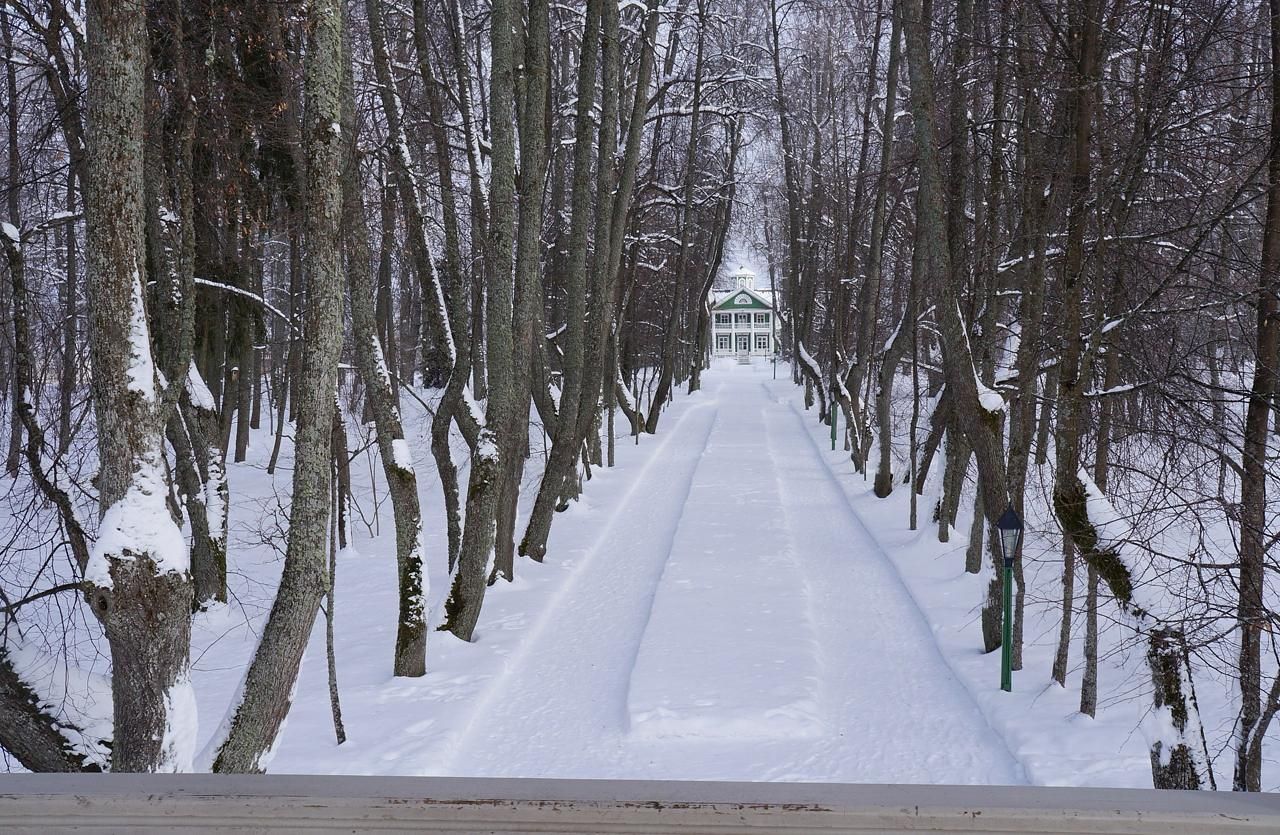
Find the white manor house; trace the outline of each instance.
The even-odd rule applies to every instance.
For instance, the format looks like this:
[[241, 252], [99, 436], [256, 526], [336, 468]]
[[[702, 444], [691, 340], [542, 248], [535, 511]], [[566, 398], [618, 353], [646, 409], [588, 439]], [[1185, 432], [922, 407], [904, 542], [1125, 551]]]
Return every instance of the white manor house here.
[[771, 291], [760, 291], [755, 288], [755, 274], [740, 266], [738, 271], [730, 276], [731, 284], [728, 290], [713, 291], [711, 300], [713, 338], [711, 343], [714, 356], [746, 356], [751, 357], [772, 356], [776, 340], [776, 324]]

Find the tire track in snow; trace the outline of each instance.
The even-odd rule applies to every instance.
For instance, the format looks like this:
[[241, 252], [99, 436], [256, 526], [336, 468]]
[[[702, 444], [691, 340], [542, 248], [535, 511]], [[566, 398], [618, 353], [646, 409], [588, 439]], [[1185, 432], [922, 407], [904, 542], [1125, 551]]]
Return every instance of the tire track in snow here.
[[[449, 774], [528, 776], [591, 774], [582, 748], [588, 745], [617, 746], [626, 722], [626, 701], [630, 670], [650, 613], [652, 600], [703, 451], [719, 411], [715, 400], [706, 400], [689, 407], [667, 429], [606, 518], [581, 561], [550, 600], [545, 611], [477, 703], [466, 726], [453, 741], [436, 773]], [[573, 521], [568, 517], [552, 533], [553, 544]]]
[[[812, 466], [801, 460], [808, 449], [798, 444], [789, 414], [768, 383], [762, 382], [761, 391], [769, 400], [760, 408], [769, 457], [782, 498], [780, 509], [792, 538], [790, 549], [807, 594], [808, 613], [818, 645], [817, 654], [820, 661], [819, 701], [828, 731], [823, 741], [788, 761], [779, 763], [762, 778], [769, 780], [867, 780], [882, 772], [882, 765], [866, 769], [866, 764], [879, 758], [874, 746], [866, 745], [865, 735], [849, 723], [846, 706], [851, 693], [857, 693], [860, 685], [855, 668], [859, 660], [849, 652], [850, 643], [858, 640], [851, 622], [868, 614], [864, 607], [852, 618], [848, 610], [850, 584], [857, 582], [848, 565], [831, 553], [840, 544], [830, 535], [829, 524], [819, 531], [814, 524], [815, 511], [829, 522], [834, 521], [821, 490], [812, 483]], [[850, 750], [862, 751], [855, 764], [849, 754]]]
[[[440, 748], [449, 755], [436, 773], [505, 776], [592, 777], [978, 783], [1020, 781], [1020, 769], [942, 657], [928, 625], [893, 564], [862, 524], [808, 421], [778, 384], [769, 385], [750, 369], [727, 368], [715, 377], [706, 400], [682, 409], [636, 470], [617, 473], [625, 481], [590, 495], [606, 513], [562, 519], [552, 540], [556, 553], [573, 551], [577, 558], [503, 668], [478, 696], [462, 729]], [[819, 714], [828, 731], [819, 738], [642, 740], [627, 732], [628, 689], [649, 619], [668, 617], [654, 602], [681, 529], [694, 534], [695, 516], [684, 507], [716, 451], [706, 449], [715, 427], [742, 420], [745, 413], [760, 424], [759, 454], [739, 456], [741, 478], [777, 481], [779, 518], [785, 516], [787, 571], [795, 571], [819, 658]], [[695, 626], [708, 612], [694, 604], [671, 614]], [[743, 624], [764, 616], [765, 607], [745, 606], [732, 617]]]
[[[764, 415], [756, 387], [741, 380], [728, 380], [720, 389], [720, 413], [689, 492], [682, 524], [674, 537], [632, 671], [627, 708], [634, 724], [627, 741], [633, 752], [645, 748], [652, 760], [661, 745], [730, 744], [741, 746], [779, 740], [818, 739], [826, 734], [819, 703], [819, 644], [811, 621], [809, 594], [794, 553], [795, 533], [786, 526], [776, 465], [762, 439]], [[664, 750], [662, 757], [668, 764], [674, 755]]]
[[[926, 741], [920, 753], [930, 756], [935, 767], [946, 766], [945, 759], [928, 750], [964, 739], [988, 741], [1005, 763], [985, 763], [989, 768], [997, 767], [1006, 779], [981, 775], [968, 782], [1026, 782], [1023, 767], [1001, 736], [988, 722], [980, 707], [958, 677], [934, 639], [928, 619], [893, 563], [850, 500], [843, 483], [833, 470], [802, 411], [792, 397], [784, 400], [774, 395], [771, 399], [790, 411], [796, 429], [788, 435], [799, 433], [805, 438], [803, 445], [811, 466], [839, 506], [840, 517], [847, 522], [861, 550], [856, 564], [874, 576], [880, 593], [854, 620], [863, 624], [888, 614], [883, 607], [890, 603], [897, 619], [907, 615], [911, 622], [899, 624], [898, 633], [911, 632], [916, 664], [927, 664], [945, 675], [928, 677], [913, 676], [918, 679], [946, 680], [950, 686], [946, 688], [953, 704], [948, 713], [952, 720], [952, 735], [942, 734]], [[924, 726], [918, 722], [914, 728], [904, 728], [888, 741], [900, 748], [908, 740], [908, 732], [919, 733]], [[974, 771], [984, 763], [976, 751], [955, 750], [959, 760], [967, 760]], [[909, 698], [893, 706], [905, 719], [913, 709]], [[969, 732], [958, 738], [954, 734], [963, 723]], [[908, 659], [898, 658], [898, 673]], [[858, 640], [864, 636], [851, 633], [848, 640]], [[857, 722], [861, 717], [852, 714], [847, 720]], [[856, 583], [865, 577], [847, 578]]]
[[809, 573], [803, 570], [801, 555], [797, 548], [800, 532], [792, 505], [794, 498], [782, 478], [783, 467], [770, 415], [771, 410], [763, 401], [755, 406], [760, 425], [767, 428], [763, 433], [766, 455], [779, 501], [778, 511], [782, 518], [788, 541], [785, 558], [798, 575], [804, 596], [805, 608], [803, 619], [807, 625], [812, 644], [809, 649], [816, 659], [819, 675], [815, 692], [820, 720], [829, 732], [834, 732], [831, 690], [828, 676], [821, 675], [821, 671], [830, 668], [832, 663], [827, 642], [823, 640], [815, 606], [818, 594]]

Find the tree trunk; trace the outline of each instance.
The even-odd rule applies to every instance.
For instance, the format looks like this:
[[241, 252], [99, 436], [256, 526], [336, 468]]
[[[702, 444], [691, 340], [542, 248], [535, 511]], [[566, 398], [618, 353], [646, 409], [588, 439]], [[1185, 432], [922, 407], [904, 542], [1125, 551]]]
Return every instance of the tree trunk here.
[[[485, 297], [488, 376], [488, 391], [484, 426], [472, 455], [461, 547], [440, 629], [450, 631], [463, 640], [471, 641], [480, 612], [494, 554], [498, 508], [509, 466], [504, 472], [504, 464], [517, 453], [512, 422], [516, 396], [513, 390], [513, 248], [516, 213], [515, 178], [515, 59], [511, 30], [518, 22], [512, 0], [494, 0], [492, 7], [491, 46], [492, 66], [490, 81], [492, 172], [488, 236], [485, 241], [486, 293]], [[476, 339], [472, 357], [479, 353]]]
[[326, 549], [330, 499], [331, 435], [342, 329], [340, 233], [342, 213], [340, 174], [342, 165], [343, 12], [339, 0], [314, 0], [308, 11], [309, 40], [305, 63], [306, 123], [304, 142], [306, 157], [306, 273], [308, 286], [302, 374], [300, 379], [289, 534], [281, 582], [261, 640], [245, 678], [224, 739], [218, 741], [212, 769], [221, 772], [255, 772], [265, 770], [267, 757], [289, 709], [300, 665], [326, 586]]
[[1277, 368], [1280, 345], [1280, 0], [1269, 0], [1272, 92], [1268, 161], [1268, 191], [1261, 268], [1257, 284], [1257, 314], [1255, 367], [1245, 417], [1242, 457], [1240, 512], [1240, 572], [1237, 619], [1240, 634], [1239, 681], [1241, 704], [1233, 782], [1234, 790], [1261, 791], [1262, 745], [1253, 738], [1260, 733], [1262, 629], [1269, 623], [1264, 596], [1266, 577], [1266, 537], [1269, 422], [1271, 403], [1277, 392]]
[[700, 289], [698, 313], [695, 326], [695, 348], [689, 370], [689, 394], [701, 388], [701, 372], [707, 364], [711, 353], [711, 337], [712, 331], [710, 294], [722, 265], [727, 241], [731, 233], [734, 205], [737, 193], [737, 160], [741, 142], [741, 122], [733, 121], [726, 125], [726, 143], [728, 147], [728, 159], [725, 168], [725, 180], [720, 189], [724, 194], [717, 202], [711, 231], [712, 243]]
[[1083, 649], [1084, 663], [1080, 700], [1080, 712], [1091, 717], [1095, 717], [1097, 702], [1098, 657], [1098, 598], [1099, 576], [1091, 564], [1087, 571], [1087, 582], [1085, 624], [1085, 636]]
[[[1087, 0], [1073, 13], [1072, 28], [1074, 91], [1069, 105], [1067, 122], [1070, 133], [1070, 202], [1068, 208], [1068, 227], [1061, 287], [1062, 299], [1062, 348], [1059, 365], [1055, 435], [1055, 507], [1059, 502], [1057, 492], [1073, 489], [1079, 482], [1084, 411], [1083, 393], [1091, 375], [1082, 364], [1084, 349], [1082, 298], [1085, 267], [1084, 239], [1091, 179], [1092, 118], [1099, 46], [1100, 8], [1096, 0]], [[1064, 587], [1063, 624], [1057, 653], [1062, 662], [1061, 667], [1055, 661], [1054, 676], [1061, 685], [1065, 680], [1065, 668], [1072, 607], [1067, 597], [1073, 590], [1074, 565], [1065, 564], [1063, 569]], [[1064, 558], [1073, 558], [1070, 532], [1064, 525]]]
[[[865, 277], [858, 299], [860, 318], [854, 363], [846, 385], [856, 398], [870, 369], [883, 263], [883, 252], [887, 235], [885, 218], [889, 176], [892, 163], [894, 124], [896, 116], [898, 79], [901, 57], [901, 19], [896, 0], [892, 0], [892, 21], [881, 134], [882, 138], [881, 157], [873, 205], [870, 238], [870, 249]], [[890, 444], [891, 432], [883, 424], [889, 422], [893, 367], [887, 374], [884, 369], [890, 358], [882, 362], [876, 405], [880, 448], [879, 461], [874, 483], [875, 494], [882, 498], [891, 494], [893, 478]], [[905, 316], [899, 327], [910, 326], [913, 336], [915, 332], [914, 305], [909, 305], [911, 320]], [[917, 260], [913, 257], [913, 283], [915, 278]]]
[[335, 733], [336, 743], [341, 746], [346, 740], [346, 732], [342, 716], [336, 666], [335, 635], [336, 606], [335, 596], [337, 555], [339, 548], [337, 541], [337, 520], [343, 514], [340, 505], [343, 500], [339, 491], [337, 473], [331, 480], [331, 502], [325, 599], [324, 603], [327, 674], [331, 715]]
[[[77, 235], [73, 224], [68, 228], [66, 236], [66, 280], [63, 286], [62, 363], [59, 387], [60, 398], [58, 434], [58, 452], [64, 455], [70, 446], [72, 437], [73, 400], [78, 384], [79, 358], [78, 354], [79, 336], [78, 276], [79, 266]], [[66, 210], [73, 215], [76, 211], [77, 193], [75, 176], [73, 172], [68, 174], [66, 194]]]
[[[14, 56], [12, 35], [9, 17], [12, 13], [7, 7], [0, 11], [5, 61], [7, 144], [7, 167], [6, 206], [9, 224], [1, 241], [15, 285], [24, 284], [24, 279], [20, 274], [24, 267], [20, 241], [11, 239], [9, 229], [16, 235], [21, 227], [20, 185], [22, 181], [20, 165], [19, 142], [20, 117], [17, 84], [17, 64]], [[18, 389], [18, 373], [12, 373], [10, 379], [12, 383], [8, 450], [5, 463], [6, 473], [11, 477], [17, 476], [22, 450], [23, 428], [20, 413], [28, 393]]]
[[1052, 667], [1052, 678], [1061, 686], [1065, 687], [1070, 648], [1072, 616], [1074, 611], [1075, 591], [1075, 553], [1069, 533], [1064, 533], [1062, 543], [1062, 592], [1058, 641]]
[[374, 420], [377, 445], [392, 504], [395, 527], [399, 609], [397, 631], [393, 657], [393, 676], [421, 676], [425, 674], [427, 619], [425, 555], [416, 472], [403, 427], [395, 385], [379, 334], [374, 277], [371, 273], [371, 253], [361, 193], [360, 162], [354, 92], [350, 71], [344, 60], [342, 128], [346, 146], [342, 177], [343, 215], [347, 248], [353, 340], [357, 362], [365, 387], [365, 398]]
[[[784, 173], [784, 191], [787, 208], [787, 252], [784, 296], [787, 300], [788, 312], [787, 342], [789, 346], [792, 362], [793, 379], [799, 383], [802, 365], [799, 349], [803, 336], [798, 300], [800, 280], [801, 239], [802, 235], [800, 213], [802, 198], [802, 186], [791, 120], [787, 104], [782, 58], [781, 18], [784, 10], [776, 0], [769, 1], [770, 56], [773, 68], [774, 102], [778, 115]], [[783, 306], [775, 303], [775, 310], [780, 310]]]
[[[958, 288], [950, 280], [938, 281], [937, 305], [947, 388], [951, 391], [953, 414], [977, 462], [984, 509], [989, 525], [993, 525], [1008, 503], [1001, 418], [1005, 404], [995, 391], [978, 389], [979, 381], [957, 297]], [[911, 100], [920, 170], [921, 208], [916, 245], [926, 247], [930, 275], [953, 276], [946, 241], [947, 222], [945, 216], [934, 111], [933, 73], [921, 0], [905, 0], [907, 12], [904, 16], [907, 62], [911, 80]], [[983, 605], [982, 616], [985, 650], [989, 652], [999, 647], [999, 629], [999, 606], [1003, 576], [993, 542], [988, 549], [994, 568]]]
[[591, 198], [592, 111], [594, 107], [595, 80], [599, 57], [601, 0], [588, 0], [578, 77], [570, 225], [565, 283], [566, 310], [563, 373], [560, 402], [561, 406], [550, 454], [529, 522], [519, 548], [519, 553], [540, 562], [545, 555], [552, 517], [572, 476], [578, 452], [576, 411], [584, 384], [583, 373], [586, 327], [588, 224], [593, 208]]
[[146, 13], [142, 3], [95, 0], [88, 5], [88, 150], [94, 164], [88, 168], [85, 184], [93, 400], [98, 429], [100, 526], [84, 575], [91, 604], [102, 623], [111, 650], [114, 728], [113, 771], [178, 771], [191, 769], [196, 705], [188, 676], [192, 592], [187, 545], [165, 502], [170, 491], [164, 457], [165, 414], [144, 305], [144, 84], [147, 52]]
[[518, 109], [520, 136], [520, 187], [513, 312], [512, 359], [512, 391], [515, 399], [511, 416], [511, 447], [499, 510], [494, 573], [510, 581], [514, 577], [515, 531], [519, 495], [527, 455], [532, 386], [535, 379], [540, 387], [544, 385], [542, 376], [533, 374], [535, 342], [544, 340], [539, 330], [543, 290], [540, 272], [542, 243], [543, 205], [548, 161], [547, 145], [550, 53], [549, 5], [547, 0], [531, 0], [528, 11], [528, 27], [524, 47], [523, 91]]
[[[423, 79], [431, 126], [431, 134], [440, 184], [444, 242], [442, 287], [447, 289], [447, 316], [458, 339], [455, 345], [455, 356], [443, 394], [431, 423], [431, 448], [445, 503], [448, 550], [448, 568], [452, 572], [456, 566], [462, 539], [462, 513], [456, 467], [449, 446], [450, 427], [455, 420], [470, 446], [475, 447], [479, 427], [464, 395], [468, 388], [471, 342], [467, 325], [467, 295], [462, 261], [457, 204], [451, 169], [450, 145], [445, 129], [441, 87], [430, 60], [431, 46], [428, 34], [426, 0], [414, 0], [414, 37], [418, 60], [419, 73]], [[468, 137], [470, 133], [469, 121], [466, 126]], [[407, 347], [413, 341], [403, 341]], [[473, 191], [478, 182], [473, 180]]]
[[453, 373], [458, 365], [458, 358], [444, 290], [435, 268], [433, 253], [426, 235], [427, 218], [418, 191], [413, 162], [403, 122], [402, 106], [393, 74], [385, 36], [381, 0], [366, 0], [365, 5], [372, 47], [373, 62], [380, 102], [394, 152], [390, 154], [392, 178], [405, 213], [409, 256], [420, 286], [423, 305], [428, 312], [430, 325], [428, 338], [431, 349], [423, 359], [424, 385], [430, 387], [445, 387], [445, 376]]
[[301, 211], [292, 211], [290, 215], [290, 264], [289, 268], [291, 311], [287, 354], [285, 367], [282, 371], [277, 406], [277, 422], [272, 450], [267, 469], [267, 475], [273, 475], [278, 461], [287, 422], [296, 419], [297, 403], [299, 398], [297, 365], [300, 361], [300, 347], [297, 329], [301, 319], [303, 258], [301, 241], [302, 231]]
[[[892, 421], [891, 412], [893, 388], [898, 366], [910, 345], [915, 328], [916, 312], [910, 304], [905, 311], [892, 340], [887, 346], [879, 369], [876, 402], [876, 410], [879, 450], [877, 468], [874, 481], [874, 492], [877, 497], [884, 498], [890, 495], [893, 489], [892, 454]], [[913, 267], [913, 282], [918, 271]]]
[[676, 263], [672, 272], [675, 282], [675, 288], [671, 298], [663, 337], [661, 367], [646, 423], [646, 432], [655, 434], [662, 410], [670, 399], [674, 375], [678, 364], [677, 351], [683, 330], [683, 315], [688, 291], [689, 251], [693, 229], [694, 192], [699, 178], [697, 164], [701, 127], [702, 111], [706, 0], [698, 0], [697, 44], [695, 54], [689, 143], [685, 155], [679, 243]]
[[611, 231], [615, 213], [626, 214], [626, 207], [617, 203], [617, 172], [618, 120], [621, 80], [621, 53], [618, 8], [606, 2], [601, 8], [601, 101], [600, 130], [597, 145], [595, 226], [593, 234], [594, 245], [589, 270], [587, 321], [583, 359], [583, 381], [578, 403], [575, 434], [579, 447], [584, 445], [590, 461], [599, 465], [599, 409], [604, 380], [607, 338], [613, 311], [612, 289], [617, 275], [609, 270], [613, 264]]
[[34, 688], [20, 677], [12, 664], [4, 647], [0, 647], [0, 747], [10, 754], [25, 768], [34, 772], [64, 772], [101, 771], [100, 767], [72, 744], [64, 731], [79, 733], [80, 729], [68, 726], [62, 719], [51, 714]]
[[[188, 511], [193, 527], [192, 572], [194, 585], [195, 605], [199, 607], [211, 600], [227, 602], [227, 556], [229, 509], [229, 488], [222, 452], [216, 441], [217, 414], [213, 409], [212, 397], [193, 362], [189, 367], [188, 376], [177, 414], [171, 420], [170, 433], [182, 432], [190, 444], [198, 482], [190, 482], [184, 490], [199, 490], [201, 507], [193, 513], [192, 506], [196, 494], [188, 492]], [[203, 514], [204, 537], [197, 532], [197, 518]], [[179, 475], [183, 479], [182, 468], [180, 456]]]

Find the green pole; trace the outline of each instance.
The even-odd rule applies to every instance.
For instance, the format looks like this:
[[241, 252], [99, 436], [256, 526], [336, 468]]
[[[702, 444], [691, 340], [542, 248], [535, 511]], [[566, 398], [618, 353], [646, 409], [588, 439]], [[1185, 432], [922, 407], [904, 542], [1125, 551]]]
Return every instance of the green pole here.
[[773, 351], [773, 379], [777, 380], [777, 369], [779, 352], [779, 348], [777, 339], [776, 308], [776, 297], [774, 293], [773, 283], [771, 278], [770, 293], [770, 303], [769, 318], [771, 329], [771, 344]]
[[1006, 692], [1011, 692], [1012, 686], [1012, 611], [1013, 561], [1010, 557], [1006, 556], [1003, 567], [1003, 595], [1002, 654], [1001, 689]]
[[830, 406], [831, 438], [831, 448], [833, 451], [836, 449], [837, 435], [838, 413], [834, 399]]

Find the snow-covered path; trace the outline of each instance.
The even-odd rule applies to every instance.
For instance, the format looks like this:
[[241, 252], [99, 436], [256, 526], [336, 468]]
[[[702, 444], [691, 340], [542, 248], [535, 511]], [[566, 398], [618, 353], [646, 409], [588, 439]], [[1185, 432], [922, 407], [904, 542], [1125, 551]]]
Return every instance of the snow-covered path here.
[[888, 559], [874, 542], [823, 460], [787, 380], [772, 381], [768, 367], [723, 365], [706, 374], [705, 391], [674, 406], [644, 459], [604, 513], [559, 519], [548, 559], [557, 559], [557, 542], [589, 542], [577, 563], [530, 625], [501, 672], [490, 681], [434, 772], [475, 775], [958, 783], [1020, 783], [1022, 771], [941, 656], [926, 622]]

